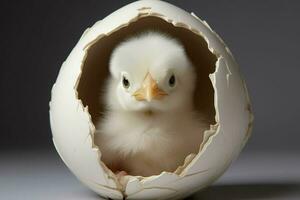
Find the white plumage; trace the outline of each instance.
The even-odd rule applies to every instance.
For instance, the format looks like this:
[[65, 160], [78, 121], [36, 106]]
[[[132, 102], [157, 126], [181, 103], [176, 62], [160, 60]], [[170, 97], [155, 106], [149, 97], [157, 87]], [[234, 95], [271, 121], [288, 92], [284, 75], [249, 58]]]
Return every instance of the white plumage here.
[[198, 153], [204, 130], [208, 129], [208, 124], [199, 113], [195, 113], [193, 104], [196, 76], [194, 69], [186, 54], [184, 49], [180, 42], [164, 34], [156, 32], [147, 32], [131, 38], [119, 44], [113, 51], [109, 64], [110, 76], [103, 94], [106, 108], [104, 118], [97, 124], [96, 141], [102, 153], [102, 160], [115, 172], [121, 171], [125, 174], [144, 176], [156, 175], [163, 171], [174, 171], [179, 165], [183, 164], [185, 157], [191, 153]]

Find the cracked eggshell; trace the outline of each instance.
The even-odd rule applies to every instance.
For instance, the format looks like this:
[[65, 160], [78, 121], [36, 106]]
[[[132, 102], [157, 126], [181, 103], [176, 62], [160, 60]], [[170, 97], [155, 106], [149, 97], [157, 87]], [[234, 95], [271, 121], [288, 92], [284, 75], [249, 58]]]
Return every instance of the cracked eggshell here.
[[[181, 198], [209, 185], [225, 171], [229, 165], [237, 156], [246, 142], [251, 132], [253, 118], [247, 90], [244, 82], [239, 72], [238, 66], [231, 53], [219, 36], [210, 28], [206, 22], [199, 19], [195, 14], [187, 12], [166, 2], [154, 0], [144, 0], [132, 3], [116, 11], [86, 30], [62, 66], [57, 79], [53, 87], [50, 105], [50, 119], [53, 136], [53, 141], [59, 154], [67, 166], [77, 177], [81, 181], [94, 191], [104, 198], [119, 199], [125, 198], [130, 199], [168, 199]], [[204, 38], [207, 43], [209, 51], [216, 56], [215, 72], [209, 75], [214, 90], [215, 124], [206, 132], [201, 146], [201, 150], [198, 154], [187, 157], [184, 165], [173, 173], [164, 172], [159, 175], [144, 178], [140, 177], [131, 177], [126, 186], [122, 185], [116, 181], [114, 174], [100, 161], [101, 153], [93, 141], [95, 128], [87, 106], [83, 105], [82, 101], [78, 98], [77, 87], [82, 73], [82, 69], [89, 47], [102, 37], [109, 37], [111, 33], [115, 32], [138, 20], [150, 16], [156, 17], [175, 26], [184, 28]]]

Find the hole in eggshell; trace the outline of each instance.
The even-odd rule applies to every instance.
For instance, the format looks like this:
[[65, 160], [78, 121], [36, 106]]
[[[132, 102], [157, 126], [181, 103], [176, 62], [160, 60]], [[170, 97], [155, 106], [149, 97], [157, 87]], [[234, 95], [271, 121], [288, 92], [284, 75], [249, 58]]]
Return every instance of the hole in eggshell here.
[[[110, 35], [99, 36], [98, 40], [94, 42], [88, 47], [85, 60], [82, 67], [82, 73], [77, 86], [78, 97], [82, 102], [84, 106], [88, 106], [91, 117], [94, 124], [103, 117], [104, 106], [102, 102], [100, 102], [101, 88], [102, 90], [108, 75], [108, 65], [111, 54], [115, 46], [125, 39], [131, 36], [146, 30], [155, 30], [167, 33], [181, 41], [190, 59], [196, 68], [197, 76], [197, 85], [195, 95], [195, 109], [205, 115], [207, 121], [212, 125], [216, 124], [215, 118], [214, 95], [214, 89], [208, 75], [215, 72], [215, 65], [217, 58], [214, 54], [209, 51], [207, 43], [204, 38], [181, 25], [183, 24], [174, 25], [161, 18], [154, 16], [146, 16], [131, 22], [127, 25], [109, 34]], [[186, 167], [188, 163], [184, 163], [183, 159], [181, 168]], [[179, 167], [175, 172], [176, 173], [181, 170], [179, 165]], [[202, 141], [199, 141], [199, 148], [202, 143]]]

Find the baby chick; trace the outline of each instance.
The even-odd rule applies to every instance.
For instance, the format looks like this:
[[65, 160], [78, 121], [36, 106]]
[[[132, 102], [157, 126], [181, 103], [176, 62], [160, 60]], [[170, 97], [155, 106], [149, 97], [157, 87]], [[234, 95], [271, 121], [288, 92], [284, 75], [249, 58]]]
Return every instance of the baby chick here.
[[102, 160], [111, 170], [125, 174], [144, 176], [156, 175], [164, 171], [173, 171], [182, 164], [186, 156], [192, 153], [198, 153], [204, 130], [208, 129], [209, 125], [199, 113], [194, 112], [193, 101], [196, 79], [196, 75], [192, 64], [188, 58], [181, 43], [173, 38], [158, 32], [147, 32], [131, 38], [119, 44], [114, 50], [111, 56], [109, 65], [110, 75], [104, 93], [104, 101], [106, 105], [105, 117], [97, 124], [96, 141], [102, 153]]

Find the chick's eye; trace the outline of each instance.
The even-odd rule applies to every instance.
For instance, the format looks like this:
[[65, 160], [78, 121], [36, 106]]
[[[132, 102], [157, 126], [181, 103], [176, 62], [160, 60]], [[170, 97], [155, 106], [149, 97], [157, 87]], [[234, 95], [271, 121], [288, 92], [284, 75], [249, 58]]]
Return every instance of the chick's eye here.
[[169, 82], [168, 82], [170, 87], [174, 87], [176, 82], [175, 76], [173, 75], [172, 75], [169, 80]]
[[122, 78], [123, 87], [127, 89], [128, 87], [129, 89], [130, 84], [129, 80], [125, 77]]

